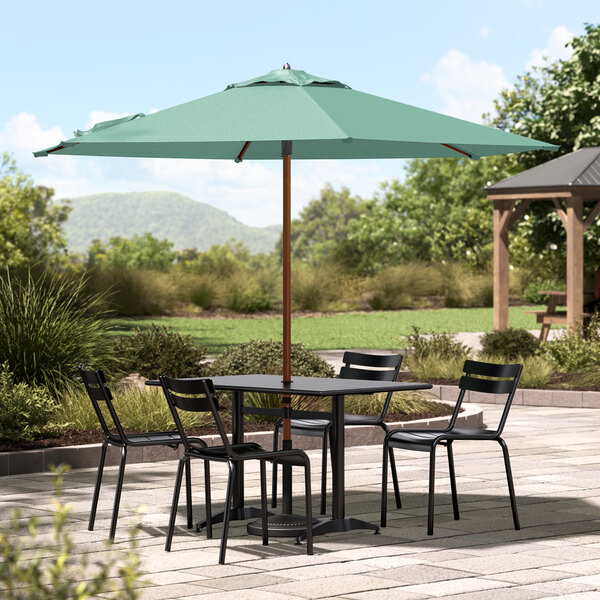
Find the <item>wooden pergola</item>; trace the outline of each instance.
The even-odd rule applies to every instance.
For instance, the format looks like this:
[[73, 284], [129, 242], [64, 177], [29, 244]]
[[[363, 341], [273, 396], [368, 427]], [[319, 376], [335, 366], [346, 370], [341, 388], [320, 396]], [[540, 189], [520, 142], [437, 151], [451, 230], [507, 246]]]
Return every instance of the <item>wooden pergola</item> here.
[[[566, 290], [567, 300], [566, 323], [568, 328], [574, 328], [583, 317], [583, 241], [584, 233], [600, 213], [600, 146], [580, 149], [501, 181], [486, 188], [488, 198], [493, 200], [494, 211], [493, 250], [494, 290], [493, 294], [494, 328], [501, 330], [509, 327], [509, 230], [526, 212], [533, 201], [552, 201], [566, 230], [567, 253], [566, 264]], [[591, 210], [584, 217], [584, 206], [585, 202], [596, 202]]]

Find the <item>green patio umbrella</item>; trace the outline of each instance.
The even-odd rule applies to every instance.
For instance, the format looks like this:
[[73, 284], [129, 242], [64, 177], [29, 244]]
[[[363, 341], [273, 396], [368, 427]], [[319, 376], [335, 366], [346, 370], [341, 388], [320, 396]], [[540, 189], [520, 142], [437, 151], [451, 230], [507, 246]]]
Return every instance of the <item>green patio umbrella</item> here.
[[[290, 239], [291, 159], [354, 159], [452, 157], [466, 156], [475, 159], [482, 156], [534, 150], [557, 150], [556, 146], [357, 91], [338, 81], [315, 76], [300, 70], [293, 70], [286, 64], [284, 68], [250, 80], [229, 85], [224, 91], [148, 115], [140, 114], [97, 124], [91, 130], [75, 132], [76, 137], [35, 153], [36, 157], [65, 154], [93, 156], [244, 160], [283, 160], [283, 381], [291, 382], [291, 280]], [[287, 416], [284, 420], [283, 440], [288, 446], [291, 442], [290, 420]], [[289, 415], [290, 399], [284, 397], [284, 415]]]

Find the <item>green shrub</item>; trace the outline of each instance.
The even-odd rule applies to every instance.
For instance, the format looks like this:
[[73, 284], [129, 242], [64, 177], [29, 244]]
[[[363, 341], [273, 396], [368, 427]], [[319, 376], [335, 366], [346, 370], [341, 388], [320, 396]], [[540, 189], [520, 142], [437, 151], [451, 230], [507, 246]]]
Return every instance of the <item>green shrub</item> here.
[[339, 285], [338, 280], [339, 276], [338, 272], [335, 268], [328, 265], [323, 265], [312, 267], [299, 264], [294, 266], [293, 271], [293, 280], [291, 293], [293, 306], [301, 310], [314, 311], [324, 311], [328, 309], [331, 303], [338, 298]]
[[106, 298], [104, 309], [123, 315], [150, 315], [163, 314], [177, 305], [178, 299], [178, 291], [174, 283], [174, 277], [170, 274], [157, 271], [150, 271], [115, 265], [97, 268], [90, 272], [88, 287], [92, 293], [108, 292]]
[[442, 360], [453, 359], [457, 358], [463, 361], [469, 356], [471, 349], [455, 339], [455, 334], [437, 333], [432, 333], [428, 335], [423, 335], [417, 327], [413, 326], [413, 333], [404, 337], [406, 349], [410, 351], [410, 356], [419, 359], [426, 357], [430, 355], [434, 355]]
[[492, 332], [486, 332], [481, 338], [482, 353], [492, 355], [499, 355], [504, 357], [509, 360], [531, 356], [537, 353], [540, 346], [539, 340], [527, 330], [523, 329], [510, 327], [504, 330], [495, 330]]
[[560, 337], [554, 340], [542, 343], [540, 347], [540, 355], [555, 362], [558, 369], [563, 372], [580, 372], [584, 371], [588, 368], [600, 363], [600, 340], [595, 334], [585, 339], [582, 334], [581, 327], [574, 330], [568, 330]]
[[[255, 373], [264, 374], [282, 374], [283, 346], [281, 341], [265, 340], [253, 340], [249, 342], [228, 347], [209, 367], [209, 376], [251, 374]], [[334, 370], [325, 360], [308, 350], [300, 343], [291, 344], [291, 360], [292, 374], [299, 376], [334, 377]]]
[[[143, 432], [150, 431], [165, 431], [174, 429], [174, 422], [168, 405], [160, 388], [139, 387], [134, 385], [124, 383], [120, 384], [111, 383], [111, 390], [113, 394], [113, 403], [122, 425], [127, 430]], [[82, 384], [73, 384], [66, 395], [57, 410], [56, 421], [68, 420], [70, 428], [81, 430], [101, 430], [100, 424], [89, 397]], [[189, 428], [213, 423], [212, 416], [205, 413], [183, 412], [180, 415], [184, 427]], [[107, 424], [112, 425], [112, 420], [108, 411], [100, 402]]]
[[44, 431], [51, 421], [56, 412], [57, 404], [45, 387], [32, 386], [25, 383], [15, 383], [13, 375], [10, 370], [7, 361], [0, 368], [0, 439], [17, 440], [31, 440]]
[[411, 263], [406, 265], [389, 267], [379, 272], [371, 282], [372, 294], [368, 302], [372, 310], [392, 310], [412, 307], [415, 298], [438, 293], [441, 288], [441, 280], [438, 270], [434, 268], [421, 263]]
[[193, 304], [204, 309], [212, 308], [216, 299], [216, 290], [209, 282], [204, 281], [191, 288], [189, 295], [190, 299]]
[[117, 366], [120, 372], [127, 374], [136, 372], [149, 379], [157, 379], [159, 375], [163, 374], [173, 377], [184, 377], [201, 376], [205, 368], [199, 364], [205, 357], [206, 349], [195, 344], [191, 336], [182, 336], [171, 328], [152, 324], [151, 328], [147, 329], [137, 328], [134, 334], [114, 339], [114, 353]]
[[[418, 392], [397, 392], [393, 394], [387, 414], [420, 414], [427, 412], [435, 411], [440, 408], [440, 403], [426, 399], [422, 393]], [[387, 394], [384, 393], [380, 394], [347, 396], [345, 400], [345, 411], [348, 413], [377, 416], [381, 414]], [[441, 414], [446, 414], [445, 405], [444, 409]]]
[[474, 273], [464, 269], [461, 265], [454, 263], [449, 263], [441, 266], [440, 271], [443, 282], [443, 292], [445, 299], [445, 306], [451, 308], [463, 308], [481, 306], [487, 307], [493, 305], [493, 278], [488, 273]]
[[10, 527], [0, 530], [0, 596], [6, 600], [83, 600], [100, 597], [115, 600], [132, 600], [139, 597], [139, 561], [136, 551], [137, 528], [130, 529], [129, 549], [125, 551], [116, 550], [107, 542], [105, 551], [96, 551], [92, 554], [75, 549], [72, 538], [66, 527], [71, 509], [60, 501], [62, 481], [62, 473], [68, 469], [62, 466], [55, 477], [55, 497], [52, 515], [52, 533], [50, 537], [40, 535], [40, 521], [38, 517], [32, 517], [22, 522], [18, 511], [13, 514]]
[[49, 389], [51, 394], [59, 394], [67, 382], [76, 375], [77, 365], [83, 362], [105, 361], [109, 347], [104, 336], [111, 326], [99, 311], [104, 298], [100, 295], [88, 296], [85, 292], [85, 279], [60, 276], [47, 272], [35, 278], [28, 271], [23, 278], [18, 280], [8, 274], [0, 278], [0, 363], [6, 362], [17, 383], [23, 382], [35, 386], [43, 385]]
[[564, 283], [558, 283], [554, 280], [548, 279], [537, 279], [530, 282], [523, 287], [522, 297], [524, 301], [534, 304], [538, 304], [547, 305], [549, 297], [546, 295], [541, 295], [537, 293], [540, 290], [564, 290], [565, 286]]
[[[253, 340], [249, 342], [230, 347], [209, 366], [209, 376], [251, 374], [255, 373], [264, 374], [282, 374], [282, 366], [283, 346], [282, 342]], [[296, 343], [291, 346], [291, 359], [292, 375], [301, 376], [334, 377], [334, 370], [325, 360], [306, 349], [302, 344]], [[276, 394], [245, 394], [245, 403], [250, 406], [266, 406], [278, 409], [281, 405], [281, 396]], [[297, 409], [305, 408], [315, 400], [298, 397], [292, 397], [292, 406]], [[253, 420], [269, 422], [277, 419], [260, 415], [255, 415]]]
[[523, 364], [523, 370], [519, 382], [518, 387], [523, 388], [541, 388], [546, 386], [550, 381], [555, 371], [556, 366], [554, 362], [546, 357], [534, 355], [524, 356], [514, 356], [510, 357], [494, 354], [489, 354], [481, 353], [479, 357], [482, 361], [499, 364], [518, 363]]
[[461, 356], [448, 356], [434, 352], [421, 355], [408, 355], [405, 361], [406, 365], [418, 380], [431, 380], [442, 379], [458, 381], [463, 374], [463, 369], [465, 358]]
[[239, 313], [250, 313], [263, 312], [272, 309], [273, 305], [270, 294], [263, 289], [257, 286], [253, 286], [246, 288], [234, 287], [229, 293], [226, 299], [225, 306], [228, 310]]

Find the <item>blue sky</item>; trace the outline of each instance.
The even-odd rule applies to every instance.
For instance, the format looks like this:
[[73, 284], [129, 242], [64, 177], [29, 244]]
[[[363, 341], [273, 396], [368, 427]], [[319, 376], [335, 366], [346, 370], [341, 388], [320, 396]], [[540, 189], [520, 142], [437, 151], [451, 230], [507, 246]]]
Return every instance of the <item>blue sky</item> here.
[[[33, 158], [30, 152], [72, 137], [72, 131], [121, 115], [158, 110], [223, 90], [228, 83], [245, 80], [282, 66], [284, 62], [310, 73], [341, 80], [355, 89], [478, 122], [500, 90], [513, 84], [518, 76], [546, 58], [566, 58], [565, 42], [573, 35], [583, 34], [585, 22], [600, 22], [600, 3], [596, 0], [426, 1], [366, 1], [242, 2], [166, 1], [43, 2], [36, 0], [22, 3], [0, 0], [0, 51], [4, 57], [0, 98], [0, 149], [10, 152], [23, 170], [32, 175], [37, 183], [54, 186], [58, 198], [113, 191], [175, 190], [226, 210], [242, 222], [253, 225], [281, 223], [281, 164], [271, 162], [194, 161], [68, 157]], [[345, 184], [357, 195], [372, 196], [381, 180], [403, 176], [403, 161], [300, 161], [293, 164], [293, 213], [297, 213], [328, 181], [337, 188]]]

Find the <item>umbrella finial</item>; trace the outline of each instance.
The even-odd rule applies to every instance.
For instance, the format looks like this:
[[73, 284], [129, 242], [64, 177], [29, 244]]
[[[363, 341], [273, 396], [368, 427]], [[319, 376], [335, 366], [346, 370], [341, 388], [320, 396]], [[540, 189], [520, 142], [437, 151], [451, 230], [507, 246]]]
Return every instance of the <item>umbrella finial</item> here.
[[291, 68], [290, 64], [286, 62], [283, 66], [283, 69], [286, 70], [290, 70]]

